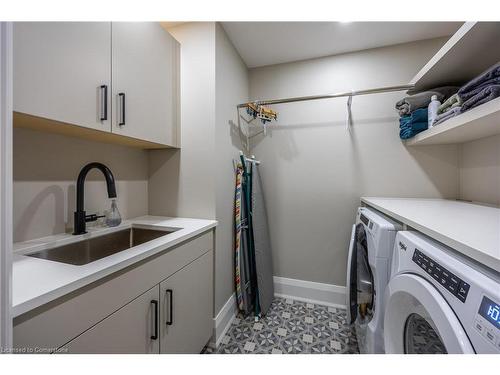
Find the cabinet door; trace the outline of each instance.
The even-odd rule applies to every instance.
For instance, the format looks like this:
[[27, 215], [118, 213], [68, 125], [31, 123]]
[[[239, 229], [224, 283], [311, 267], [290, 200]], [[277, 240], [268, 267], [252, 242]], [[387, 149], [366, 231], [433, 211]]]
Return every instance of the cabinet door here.
[[112, 69], [113, 91], [113, 119], [112, 132], [131, 137], [172, 146], [177, 146], [177, 132], [179, 62], [179, 43], [156, 22], [117, 22], [112, 24]]
[[160, 348], [160, 353], [199, 353], [213, 334], [213, 252], [210, 251], [183, 268], [160, 284], [161, 313]]
[[[156, 286], [135, 299], [108, 317], [64, 346], [62, 352], [77, 353], [86, 353], [90, 354], [95, 353], [118, 353], [134, 354], [159, 353], [159, 307], [159, 286]], [[79, 318], [75, 315], [75, 319]]]
[[[14, 111], [100, 130], [111, 131], [111, 110], [110, 106], [111, 88], [111, 24], [107, 22], [15, 22], [14, 27]], [[103, 85], [108, 87], [108, 95], [104, 97]], [[107, 116], [103, 112], [105, 108], [104, 99], [107, 99]]]

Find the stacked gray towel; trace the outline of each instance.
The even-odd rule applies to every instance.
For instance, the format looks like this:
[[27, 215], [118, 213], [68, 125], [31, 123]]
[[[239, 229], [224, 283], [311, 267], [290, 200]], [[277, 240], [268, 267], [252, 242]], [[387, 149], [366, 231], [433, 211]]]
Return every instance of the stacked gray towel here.
[[403, 116], [411, 114], [414, 111], [421, 108], [426, 108], [429, 104], [433, 95], [436, 95], [438, 100], [441, 102], [456, 93], [459, 87], [453, 86], [443, 86], [445, 87], [440, 87], [408, 96], [397, 102], [395, 107], [398, 111], [400, 116]]
[[458, 93], [463, 101], [467, 100], [474, 95], [473, 92], [477, 92], [478, 88], [479, 91], [483, 88], [492, 84], [500, 84], [500, 61], [464, 85], [459, 89]]
[[462, 108], [459, 106], [457, 106], [452, 108], [447, 111], [440, 114], [436, 117], [436, 120], [433, 125], [435, 126], [445, 121], [462, 113]]
[[463, 103], [462, 106], [462, 112], [466, 111], [492, 100], [500, 96], [500, 61], [476, 77], [460, 88], [458, 94]]
[[465, 101], [462, 105], [462, 111], [466, 111], [473, 108], [490, 101], [500, 96], [500, 84], [496, 85], [490, 85], [482, 89], [469, 99]]

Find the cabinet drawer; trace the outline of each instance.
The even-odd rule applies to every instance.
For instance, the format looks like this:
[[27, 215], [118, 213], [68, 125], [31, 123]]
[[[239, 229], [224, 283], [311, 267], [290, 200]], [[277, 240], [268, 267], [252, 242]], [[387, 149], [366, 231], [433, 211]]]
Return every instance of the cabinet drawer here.
[[88, 329], [137, 297], [208, 251], [213, 249], [213, 232], [210, 231], [173, 248], [140, 262], [135, 265], [115, 273], [76, 291], [22, 315], [14, 319], [14, 348], [30, 347], [58, 348]]

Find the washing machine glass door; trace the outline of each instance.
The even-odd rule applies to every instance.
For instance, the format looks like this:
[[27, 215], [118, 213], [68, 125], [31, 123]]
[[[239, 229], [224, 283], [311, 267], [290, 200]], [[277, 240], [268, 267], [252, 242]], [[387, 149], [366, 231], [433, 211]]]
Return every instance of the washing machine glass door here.
[[348, 257], [347, 280], [347, 291], [348, 321], [351, 325], [358, 319], [364, 322], [370, 321], [372, 315], [374, 295], [373, 286], [373, 276], [369, 265], [367, 239], [365, 228], [362, 223], [353, 226]]
[[[347, 277], [346, 282], [346, 295], [347, 317], [347, 323], [352, 324], [356, 317], [356, 308], [351, 312], [351, 302], [353, 299], [351, 293], [351, 289], [356, 290], [356, 263], [352, 260], [356, 260], [355, 249], [354, 245], [355, 237], [356, 225], [354, 224], [352, 228], [348, 253], [347, 268], [346, 273]], [[351, 288], [351, 283], [353, 287]]]
[[387, 295], [384, 322], [384, 336], [386, 353], [430, 354], [463, 353], [474, 353], [474, 350], [463, 328], [455, 314], [446, 301], [432, 284], [420, 276], [409, 274], [400, 274], [391, 280], [386, 290]]

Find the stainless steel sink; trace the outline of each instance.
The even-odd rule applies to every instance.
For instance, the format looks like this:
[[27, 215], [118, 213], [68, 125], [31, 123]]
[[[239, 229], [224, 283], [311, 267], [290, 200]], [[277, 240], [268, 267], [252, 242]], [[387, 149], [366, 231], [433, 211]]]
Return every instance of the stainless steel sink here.
[[25, 255], [32, 257], [74, 265], [84, 265], [119, 252], [155, 239], [170, 234], [176, 230], [162, 230], [148, 229], [132, 227], [127, 229], [88, 239], [70, 244], [45, 250]]

